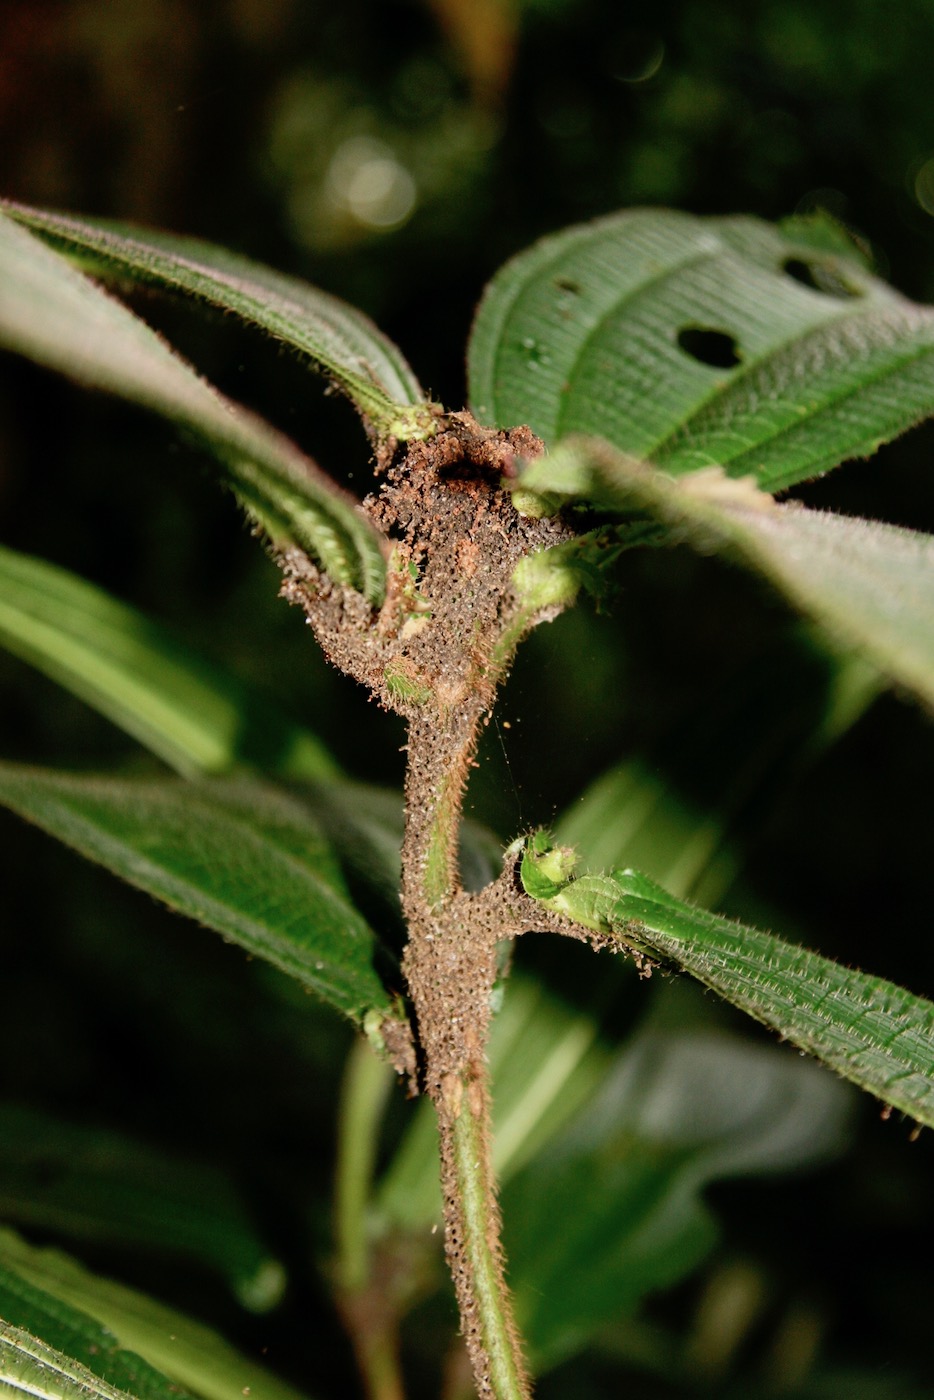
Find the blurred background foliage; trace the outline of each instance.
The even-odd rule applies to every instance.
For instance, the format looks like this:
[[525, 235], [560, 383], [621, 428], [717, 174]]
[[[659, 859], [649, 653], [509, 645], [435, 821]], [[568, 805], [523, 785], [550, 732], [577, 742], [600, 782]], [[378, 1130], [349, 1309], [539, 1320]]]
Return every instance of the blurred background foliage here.
[[[934, 301], [934, 9], [929, 0], [751, 0], [741, 8], [706, 0], [658, 0], [650, 8], [602, 0], [170, 0], [7, 0], [0, 8], [0, 190], [15, 199], [153, 224], [208, 238], [302, 276], [362, 306], [400, 343], [426, 387], [453, 408], [463, 403], [463, 348], [480, 288], [505, 257], [557, 226], [641, 202], [773, 217], [825, 208], [855, 231], [882, 273], [914, 298]], [[284, 1304], [260, 1318], [245, 1313], [205, 1275], [88, 1238], [82, 1256], [203, 1315], [301, 1382], [311, 1353], [318, 1394], [348, 1393], [353, 1368], [323, 1283], [338, 1077], [349, 1035], [289, 987], [3, 815], [3, 1016], [0, 1020], [0, 1093], [5, 1101], [127, 1131], [231, 1175], [291, 1279]], [[928, 1395], [934, 1208], [931, 1143], [859, 1101], [851, 1149], [833, 1165], [799, 1177], [714, 1186], [706, 1195], [720, 1221], [720, 1246], [688, 1283], [649, 1302], [637, 1340], [620, 1331], [543, 1382], [543, 1396], [617, 1395], [622, 1367], [641, 1366], [630, 1393], [893, 1398]], [[276, 599], [276, 576], [197, 457], [160, 425], [6, 357], [0, 382], [0, 539], [81, 573], [166, 622], [319, 731], [355, 776], [398, 783], [403, 732], [317, 656], [297, 615]], [[821, 657], [766, 589], [717, 563], [669, 552], [623, 559], [613, 614], [581, 610], [536, 634], [524, 650], [483, 749], [469, 805], [501, 838], [553, 817], [608, 765], [643, 754], [654, 777], [702, 811], [722, 806], [722, 762], [707, 719], [763, 665], [792, 717], [814, 703]], [[934, 982], [929, 886], [934, 740], [927, 717], [888, 694], [813, 762], [775, 774], [731, 837], [737, 872], [720, 905], [930, 995]], [[371, 479], [367, 448], [351, 413], [274, 346], [217, 317], [141, 297], [135, 303], [226, 391], [260, 409], [363, 495]], [[0, 654], [0, 730], [4, 757], [54, 764], [143, 770], [152, 762], [97, 716], [13, 659]], [[811, 504], [934, 530], [931, 426], [796, 494]], [[629, 983], [604, 1019], [615, 1038], [644, 1018], [739, 1027], [739, 1019], [674, 983], [635, 994]], [[522, 959], [570, 1000], [586, 1001], [596, 965], [578, 949], [523, 949]], [[411, 1338], [414, 1394], [434, 1394], [434, 1363], [452, 1312], [448, 1301]], [[681, 1337], [696, 1380], [661, 1362], [651, 1328]], [[406, 1114], [392, 1109], [390, 1139]]]

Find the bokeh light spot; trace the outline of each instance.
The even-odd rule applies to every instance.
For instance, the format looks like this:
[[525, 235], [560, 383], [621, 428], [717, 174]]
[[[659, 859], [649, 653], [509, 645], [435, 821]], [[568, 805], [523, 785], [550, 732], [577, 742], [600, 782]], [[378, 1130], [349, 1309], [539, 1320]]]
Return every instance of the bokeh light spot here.
[[416, 205], [417, 191], [413, 176], [385, 142], [366, 136], [355, 136], [347, 139], [339, 145], [330, 162], [327, 174], [327, 188], [333, 200], [360, 223], [375, 229], [386, 230], [399, 227], [409, 218]]

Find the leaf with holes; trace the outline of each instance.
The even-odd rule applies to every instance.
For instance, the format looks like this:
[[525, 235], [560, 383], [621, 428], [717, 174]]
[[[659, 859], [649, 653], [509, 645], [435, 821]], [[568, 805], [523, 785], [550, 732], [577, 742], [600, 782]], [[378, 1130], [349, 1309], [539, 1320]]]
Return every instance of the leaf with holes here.
[[934, 310], [911, 303], [867, 271], [858, 254], [822, 227], [797, 219], [777, 228], [749, 218], [697, 218], [671, 211], [637, 210], [562, 231], [518, 255], [497, 274], [486, 291], [472, 330], [468, 357], [471, 404], [479, 421], [503, 426], [527, 422], [550, 446], [574, 432], [599, 436], [637, 459], [648, 460], [674, 476], [717, 463], [734, 476], [751, 475], [770, 492], [819, 475], [849, 457], [866, 455], [934, 411]]
[[382, 542], [358, 505], [285, 437], [208, 385], [147, 325], [41, 241], [0, 213], [0, 344], [92, 387], [111, 392], [159, 413], [191, 432], [220, 462], [237, 497], [280, 552], [294, 547], [309, 552], [335, 581], [361, 590], [373, 603], [381, 602], [386, 578]]
[[418, 382], [399, 349], [363, 313], [320, 290], [209, 243], [119, 224], [32, 209], [9, 201], [0, 201], [0, 210], [40, 235], [96, 275], [179, 291], [241, 317], [312, 359], [343, 391], [380, 434], [412, 439], [432, 434], [434, 415]]

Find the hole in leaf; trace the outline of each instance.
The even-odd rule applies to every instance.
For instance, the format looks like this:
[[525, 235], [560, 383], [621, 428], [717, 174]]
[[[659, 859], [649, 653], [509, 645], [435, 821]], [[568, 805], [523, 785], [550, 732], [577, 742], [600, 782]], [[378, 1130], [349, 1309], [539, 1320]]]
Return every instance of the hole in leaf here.
[[741, 362], [736, 338], [728, 333], [717, 329], [695, 326], [686, 326], [678, 333], [677, 343], [684, 352], [699, 362], [714, 368], [728, 369], [733, 368]]
[[581, 291], [580, 284], [573, 279], [562, 276], [558, 276], [554, 278], [554, 284], [557, 289], [566, 293], [574, 295], [579, 295]]
[[796, 281], [812, 290], [841, 299], [848, 299], [863, 296], [863, 289], [846, 280], [833, 266], [816, 261], [808, 261], [798, 258], [788, 258], [782, 264], [782, 271]]

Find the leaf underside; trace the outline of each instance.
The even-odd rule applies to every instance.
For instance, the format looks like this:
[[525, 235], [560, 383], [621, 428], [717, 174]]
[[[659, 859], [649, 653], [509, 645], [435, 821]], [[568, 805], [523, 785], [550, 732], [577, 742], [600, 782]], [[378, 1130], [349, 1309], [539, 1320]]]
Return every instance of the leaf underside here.
[[432, 419], [423, 391], [399, 349], [361, 311], [314, 287], [210, 243], [116, 223], [33, 209], [8, 201], [0, 201], [0, 210], [41, 236], [97, 275], [181, 292], [234, 314], [312, 359], [347, 395], [378, 430], [400, 437], [420, 436], [431, 429]]
[[525, 422], [551, 446], [575, 432], [599, 436], [637, 459], [650, 461], [673, 476], [717, 464], [733, 476], [753, 475], [760, 486], [773, 492], [819, 475], [849, 457], [867, 455], [934, 411], [934, 309], [912, 303], [870, 274], [852, 248], [850, 256], [799, 219], [777, 228], [750, 218], [698, 218], [674, 211], [634, 210], [564, 230], [523, 251], [497, 273], [484, 295], [472, 330], [468, 358], [470, 401], [479, 421], [500, 426]]
[[0, 1218], [23, 1227], [98, 1245], [105, 1241], [143, 1253], [204, 1264], [222, 1275], [243, 1306], [259, 1312], [268, 1310], [280, 1300], [285, 1284], [284, 1269], [271, 1255], [236, 1188], [220, 1170], [196, 1159], [159, 1151], [142, 1141], [89, 1124], [78, 1125], [56, 1116], [0, 1102]]
[[357, 504], [286, 438], [208, 385], [146, 324], [38, 238], [0, 213], [0, 344], [90, 387], [114, 393], [164, 416], [192, 434], [221, 463], [226, 480], [252, 519], [261, 527], [278, 553], [295, 548], [308, 553], [337, 582], [360, 590], [376, 605], [382, 600], [385, 578], [382, 541]]
[[670, 1032], [646, 1031], [619, 1052], [588, 1101], [564, 1131], [504, 1188], [503, 1201], [506, 1245], [519, 1322], [539, 1374], [583, 1349], [605, 1328], [633, 1315], [647, 1295], [682, 1280], [708, 1255], [719, 1234], [717, 1221], [703, 1199], [704, 1188], [715, 1179], [799, 1168], [831, 1157], [843, 1144], [852, 1096], [812, 1063], [776, 1054], [771, 1047], [751, 1045], [717, 1031]]
[[778, 504], [747, 481], [734, 481], [715, 468], [675, 479], [591, 439], [573, 439], [529, 465], [518, 482], [522, 490], [545, 494], [555, 501], [585, 500], [612, 514], [648, 516], [658, 528], [656, 543], [687, 543], [702, 554], [721, 553], [765, 576], [797, 608], [817, 621], [834, 641], [859, 650], [882, 674], [934, 706], [934, 536], [885, 524], [812, 510], [794, 503]]

